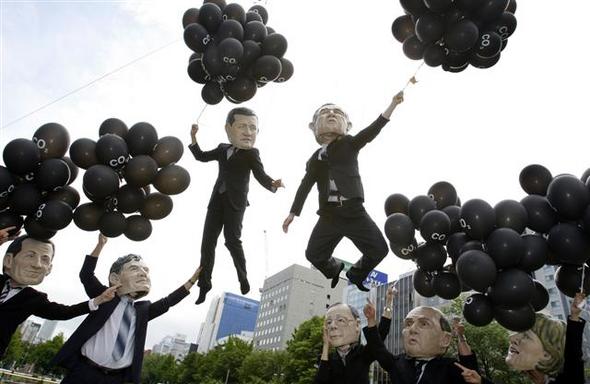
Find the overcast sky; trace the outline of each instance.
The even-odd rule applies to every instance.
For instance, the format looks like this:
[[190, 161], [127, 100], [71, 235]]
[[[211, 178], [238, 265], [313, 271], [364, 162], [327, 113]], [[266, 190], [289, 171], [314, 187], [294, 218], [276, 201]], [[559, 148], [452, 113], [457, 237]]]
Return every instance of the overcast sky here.
[[[493, 204], [508, 198], [520, 200], [524, 195], [518, 184], [518, 174], [526, 164], [541, 163], [555, 173], [581, 174], [588, 166], [588, 75], [587, 22], [590, 6], [587, 2], [568, 0], [558, 2], [519, 0], [517, 13], [518, 27], [496, 67], [485, 70], [471, 68], [459, 74], [446, 73], [439, 68], [422, 67], [417, 77], [420, 82], [407, 89], [405, 101], [394, 113], [390, 123], [359, 157], [368, 212], [381, 228], [385, 220], [382, 203], [389, 194], [399, 192], [411, 198], [426, 191], [435, 181], [446, 180], [454, 184], [463, 202], [480, 197]], [[194, 1], [1, 1], [1, 63], [0, 148], [15, 137], [30, 137], [41, 124], [57, 121], [69, 129], [72, 141], [85, 136], [97, 140], [99, 123], [110, 117], [120, 118], [130, 126], [144, 120], [154, 125], [160, 136], [175, 135], [188, 145], [190, 128], [205, 104], [200, 97], [201, 86], [188, 79], [186, 67], [190, 52], [182, 40], [181, 14], [188, 8], [201, 6]], [[274, 178], [283, 178], [287, 188], [273, 195], [252, 180], [242, 236], [252, 290], [247, 296], [257, 300], [265, 277], [296, 263], [308, 266], [304, 253], [311, 229], [316, 222], [317, 191], [312, 189], [301, 216], [295, 219], [287, 236], [280, 230], [304, 171], [305, 162], [318, 145], [307, 125], [316, 107], [327, 102], [339, 103], [349, 114], [355, 133], [373, 121], [418, 67], [419, 62], [408, 60], [391, 34], [391, 22], [403, 12], [397, 1], [304, 0], [292, 1], [269, 0], [267, 6], [270, 16], [268, 24], [288, 38], [287, 56], [296, 68], [290, 82], [262, 87], [253, 100], [244, 104], [259, 113], [260, 131], [257, 143], [266, 171]], [[131, 252], [143, 255], [152, 269], [152, 301], [166, 295], [188, 279], [199, 262], [200, 239], [209, 196], [217, 174], [217, 163], [197, 163], [187, 150], [179, 164], [188, 169], [192, 179], [189, 189], [175, 197], [172, 215], [154, 224], [151, 238], [138, 244], [124, 237], [109, 240], [96, 272], [106, 282], [108, 268], [117, 256]], [[73, 224], [54, 237], [58, 249], [52, 273], [39, 288], [55, 300], [70, 304], [86, 299], [77, 275], [85, 254], [94, 248], [98, 232], [84, 232]], [[193, 304], [199, 290], [194, 289], [194, 294], [149, 325], [146, 349], [168, 334], [185, 333], [193, 343], [211, 300], [197, 307]], [[199, 142], [205, 150], [227, 140], [223, 127], [226, 113], [235, 105], [226, 101], [206, 109], [200, 121]], [[240, 293], [232, 261], [220, 238], [210, 297], [224, 291]], [[173, 44], [16, 123], [5, 125], [57, 98], [169, 43]], [[413, 269], [413, 263], [399, 260], [391, 253], [377, 268], [393, 277]], [[347, 239], [336, 249], [336, 256], [354, 262], [361, 255]], [[58, 330], [70, 334], [80, 320], [60, 323]], [[255, 2], [237, 1], [248, 9]], [[268, 258], [265, 253], [265, 230], [267, 234]], [[74, 185], [81, 190], [81, 176]]]

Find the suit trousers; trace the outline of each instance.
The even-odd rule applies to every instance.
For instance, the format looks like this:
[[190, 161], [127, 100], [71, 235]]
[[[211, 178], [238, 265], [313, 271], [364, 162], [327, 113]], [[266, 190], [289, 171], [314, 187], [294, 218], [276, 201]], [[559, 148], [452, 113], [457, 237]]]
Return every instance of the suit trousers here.
[[124, 382], [124, 371], [123, 369], [116, 372], [109, 373], [102, 370], [98, 367], [91, 365], [81, 356], [80, 359], [75, 365], [67, 374], [61, 382], [61, 384], [123, 384]]
[[367, 213], [360, 200], [344, 201], [343, 206], [333, 205], [328, 205], [317, 211], [320, 217], [311, 234], [306, 251], [306, 257], [326, 278], [333, 278], [339, 271], [339, 264], [332, 256], [334, 250], [343, 237], [349, 238], [362, 253], [362, 257], [350, 268], [349, 275], [358, 281], [363, 281], [374, 268], [385, 258], [389, 250], [386, 242], [377, 226]]
[[215, 250], [218, 238], [223, 228], [225, 244], [231, 255], [240, 281], [247, 280], [246, 262], [241, 240], [242, 221], [245, 213], [245, 209], [234, 209], [226, 193], [216, 193], [210, 202], [205, 220], [201, 248], [201, 262], [202, 270], [198, 285], [203, 286], [211, 285], [211, 276], [215, 259]]

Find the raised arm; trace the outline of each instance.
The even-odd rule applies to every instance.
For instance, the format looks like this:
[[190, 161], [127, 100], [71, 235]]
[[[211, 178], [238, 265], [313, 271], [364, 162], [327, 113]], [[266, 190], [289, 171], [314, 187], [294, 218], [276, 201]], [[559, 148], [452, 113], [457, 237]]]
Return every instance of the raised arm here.
[[388, 287], [386, 294], [386, 304], [383, 311], [383, 314], [379, 323], [379, 334], [383, 342], [387, 337], [390, 330], [393, 307], [393, 302], [397, 292], [394, 283]]
[[202, 151], [196, 139], [196, 135], [198, 131], [198, 124], [193, 124], [191, 128], [191, 144], [189, 145], [189, 149], [197, 161], [206, 162], [210, 161], [217, 160], [219, 150], [220, 150], [219, 146], [211, 151]]
[[564, 354], [564, 363], [563, 372], [560, 376], [564, 375], [566, 379], [564, 382], [575, 384], [584, 383], [584, 365], [582, 347], [582, 343], [585, 321], [580, 316], [585, 296], [583, 293], [577, 293], [572, 302], [570, 313], [567, 324], [565, 349]]
[[369, 301], [365, 306], [363, 311], [367, 319], [368, 326], [363, 329], [363, 332], [367, 341], [366, 347], [372, 357], [378, 361], [382, 368], [389, 372], [394, 371], [396, 360], [395, 356], [388, 351], [383, 342], [378, 332], [376, 318], [376, 311], [374, 305]]
[[393, 97], [392, 101], [382, 114], [370, 125], [366, 128], [360, 131], [357, 135], [353, 136], [352, 141], [353, 146], [358, 150], [362, 148], [368, 143], [372, 141], [380, 132], [383, 127], [388, 123], [393, 111], [403, 100], [403, 90]]
[[328, 330], [325, 324], [323, 326], [323, 336], [322, 353], [320, 359], [318, 370], [314, 379], [313, 384], [327, 384], [332, 383], [331, 376], [331, 369], [329, 359], [330, 340], [328, 334]]
[[45, 319], [56, 320], [67, 320], [90, 312], [97, 309], [99, 305], [107, 302], [113, 299], [116, 293], [117, 285], [109, 288], [93, 299], [73, 305], [65, 305], [49, 301], [46, 294], [42, 294], [35, 306], [33, 314]]
[[150, 321], [151, 320], [161, 315], [169, 310], [169, 308], [177, 304], [189, 294], [192, 287], [195, 285], [199, 278], [202, 268], [199, 266], [188, 281], [169, 295], [155, 302], [150, 304], [148, 317]]
[[94, 273], [98, 259], [103, 248], [107, 241], [107, 238], [103, 235], [99, 233], [98, 241], [93, 251], [86, 257], [79, 275], [80, 280], [82, 283], [88, 296], [91, 298], [97, 297], [108, 288], [97, 279]]

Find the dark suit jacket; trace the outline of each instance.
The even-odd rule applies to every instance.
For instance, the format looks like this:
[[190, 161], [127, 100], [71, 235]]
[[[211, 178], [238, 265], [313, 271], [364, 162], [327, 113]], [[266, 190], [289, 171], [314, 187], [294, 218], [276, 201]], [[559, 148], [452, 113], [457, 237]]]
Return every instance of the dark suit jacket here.
[[320, 148], [311, 156], [306, 165], [306, 173], [296, 193], [290, 212], [299, 215], [306, 199], [313, 185], [317, 183], [320, 211], [328, 201], [329, 191], [329, 178], [333, 179], [341, 195], [349, 199], [356, 198], [364, 200], [364, 193], [358, 167], [358, 154], [363, 147], [374, 139], [389, 120], [380, 115], [371, 125], [361, 131], [356, 136], [345, 135], [329, 144], [327, 148], [328, 160], [324, 161], [318, 160]]
[[[371, 364], [375, 359], [366, 346], [358, 344], [346, 356], [346, 366], [342, 361], [337, 352], [331, 353], [328, 361], [324, 361], [320, 360], [318, 371], [314, 380], [314, 384], [369, 384], [369, 368]], [[391, 321], [382, 316], [379, 326], [379, 335], [382, 339], [386, 338], [389, 332]]]
[[219, 144], [218, 147], [210, 151], [202, 151], [198, 144], [199, 143], [188, 145], [196, 160], [204, 162], [216, 160], [219, 164], [219, 171], [217, 179], [211, 195], [210, 206], [214, 196], [218, 191], [221, 184], [225, 181], [226, 191], [230, 202], [233, 208], [237, 210], [245, 209], [248, 204], [247, 195], [249, 190], [250, 170], [261, 185], [272, 192], [277, 191], [272, 185], [273, 179], [265, 173], [263, 165], [260, 158], [258, 149], [254, 148], [248, 150], [240, 149], [227, 160], [227, 150], [232, 146], [229, 144]]
[[[585, 380], [584, 375], [584, 365], [582, 347], [582, 342], [585, 320], [581, 319], [581, 321], [573, 321], [568, 319], [566, 335], [566, 341], [564, 353], [564, 365], [562, 370], [556, 377], [549, 380], [549, 384], [584, 384]], [[495, 384], [488, 379], [483, 378], [482, 382], [485, 384]]]
[[[31, 287], [25, 287], [22, 291], [5, 302], [0, 304], [0, 357], [3, 356], [12, 336], [19, 325], [31, 315], [33, 315], [52, 320], [67, 320], [84, 314], [89, 313], [88, 301], [73, 305], [64, 305], [49, 301], [45, 293], [38, 291]], [[0, 287], [3, 287], [9, 277], [5, 275], [0, 274]], [[96, 296], [103, 292], [101, 291]]]
[[[125, 380], [139, 384], [143, 357], [147, 326], [147, 322], [168, 311], [170, 307], [176, 304], [190, 293], [184, 287], [180, 287], [168, 296], [153, 303], [149, 301], [139, 301], [134, 304], [136, 311], [135, 338], [135, 347], [132, 365], [125, 370]], [[108, 319], [120, 301], [117, 295], [113, 300], [100, 306], [98, 310], [91, 313], [76, 330], [53, 359], [52, 363], [72, 370], [80, 357], [80, 351], [83, 345], [95, 334], [99, 331]], [[95, 276], [94, 272], [98, 258], [87, 256], [79, 276], [89, 297], [94, 297], [99, 292], [103, 292], [107, 287], [101, 284]]]
[[[375, 357], [383, 369], [387, 371], [390, 376], [392, 382], [398, 384], [416, 384], [415, 360], [404, 355], [393, 355], [388, 351], [380, 338], [376, 327], [363, 329], [367, 342], [367, 347]], [[443, 357], [437, 357], [428, 362], [419, 384], [465, 384], [460, 369], [454, 365], [455, 359]], [[478, 367], [475, 355], [459, 356], [459, 362], [466, 367], [477, 371]]]

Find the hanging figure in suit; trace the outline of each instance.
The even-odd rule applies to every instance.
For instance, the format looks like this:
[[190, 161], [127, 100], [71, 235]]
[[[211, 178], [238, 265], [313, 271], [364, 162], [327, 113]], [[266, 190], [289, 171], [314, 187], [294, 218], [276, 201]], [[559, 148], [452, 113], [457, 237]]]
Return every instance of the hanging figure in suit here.
[[[526, 374], [534, 384], [581, 384], [585, 383], [582, 345], [585, 320], [580, 317], [585, 296], [583, 293], [577, 293], [572, 302], [567, 324], [560, 320], [548, 317], [537, 312], [535, 323], [528, 331], [511, 334], [509, 348], [505, 361], [511, 369]], [[491, 380], [481, 377], [477, 371], [459, 365], [463, 372], [463, 376], [468, 384], [494, 384]]]
[[247, 277], [246, 262], [241, 240], [242, 221], [248, 203], [247, 196], [249, 189], [250, 171], [262, 186], [272, 192], [284, 186], [280, 179], [274, 180], [265, 173], [258, 151], [254, 146], [258, 130], [258, 118], [252, 110], [243, 107], [232, 109], [228, 114], [225, 127], [227, 135], [231, 144], [220, 144], [214, 149], [210, 151], [202, 151], [196, 139], [198, 127], [195, 123], [192, 127], [191, 132], [192, 145], [188, 145], [196, 160], [203, 162], [214, 161], [219, 162], [219, 171], [208, 206], [203, 232], [201, 248], [201, 262], [202, 272], [198, 284], [201, 292], [195, 304], [199, 304], [205, 301], [206, 295], [212, 288], [211, 277], [214, 264], [216, 244], [218, 238], [223, 228], [225, 244], [231, 255], [238, 277], [242, 294], [248, 293], [250, 289]]
[[362, 253], [362, 257], [346, 273], [347, 278], [362, 291], [369, 291], [362, 283], [368, 275], [388, 253], [388, 246], [379, 229], [363, 208], [364, 194], [357, 159], [360, 150], [377, 136], [388, 122], [394, 109], [403, 101], [403, 92], [399, 92], [386, 109], [373, 123], [354, 136], [347, 134], [352, 125], [344, 111], [334, 104], [325, 104], [315, 111], [312, 121], [309, 126], [321, 148], [316, 151], [307, 162], [305, 175], [297, 191], [289, 214], [283, 224], [283, 230], [286, 234], [295, 216], [300, 215], [305, 201], [313, 185], [317, 184], [319, 195], [319, 219], [311, 234], [306, 251], [306, 258], [330, 280], [332, 288], [337, 285], [340, 273], [344, 267], [343, 263], [336, 261], [332, 256], [334, 250], [343, 237], [348, 237]]
[[114, 296], [115, 288], [105, 289], [96, 292], [93, 299], [74, 305], [64, 305], [49, 301], [46, 294], [31, 287], [40, 284], [51, 271], [55, 248], [52, 242], [33, 239], [27, 236], [21, 236], [16, 238], [8, 236], [8, 232], [15, 227], [0, 229], [0, 244], [13, 239], [6, 252], [3, 261], [3, 272], [0, 277], [0, 359], [4, 354], [12, 336], [19, 325], [32, 315], [51, 320], [65, 320], [86, 314], [97, 309], [100, 304], [110, 301]]
[[[392, 382], [403, 384], [463, 384], [468, 383], [462, 375], [462, 369], [455, 365], [457, 360], [444, 356], [452, 340], [452, 329], [450, 324], [441, 312], [435, 308], [422, 306], [414, 308], [405, 316], [402, 333], [404, 353], [400, 355], [394, 355], [387, 350], [379, 335], [376, 322], [376, 314], [374, 306], [370, 303], [365, 306], [364, 311], [369, 326], [363, 329], [367, 342], [367, 347], [381, 366], [390, 376]], [[458, 343], [459, 361], [463, 366], [478, 372], [477, 360], [466, 341], [463, 337], [459, 337]]]
[[[149, 293], [151, 286], [149, 269], [140, 256], [131, 254], [118, 258], [111, 266], [109, 274], [109, 285], [117, 287], [115, 298], [89, 315], [75, 331], [52, 360], [53, 364], [66, 368], [68, 372], [61, 384], [83, 383], [88, 384], [116, 384], [129, 382], [139, 384], [148, 322], [166, 312], [189, 294], [191, 288], [198, 280], [200, 269], [196, 271], [188, 281], [169, 295], [153, 303], [147, 300], [137, 301]], [[92, 253], [86, 257], [80, 273], [80, 278], [88, 295], [92, 297], [106, 288], [95, 276], [94, 271], [100, 254], [107, 238], [100, 234], [98, 243]]]

